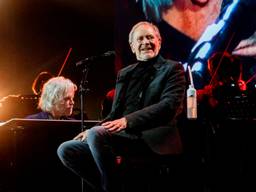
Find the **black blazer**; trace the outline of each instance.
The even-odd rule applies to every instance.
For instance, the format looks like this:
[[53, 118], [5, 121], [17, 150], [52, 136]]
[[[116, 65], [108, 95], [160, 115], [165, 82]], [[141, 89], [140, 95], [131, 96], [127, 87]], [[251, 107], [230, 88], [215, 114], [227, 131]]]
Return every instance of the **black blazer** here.
[[[159, 56], [155, 64], [153, 64], [154, 70], [151, 71], [150, 77], [143, 91], [142, 96], [138, 98], [141, 104], [141, 109], [129, 114], [125, 116], [127, 120], [128, 127], [122, 132], [129, 135], [135, 134], [140, 136], [150, 147], [154, 152], [161, 154], [167, 154], [180, 153], [182, 149], [181, 141], [180, 138], [176, 123], [177, 117], [181, 112], [184, 99], [186, 83], [185, 82], [185, 73], [182, 64], [177, 62], [165, 59]], [[130, 75], [138, 63], [128, 66], [121, 70], [118, 74], [116, 85], [116, 91], [111, 111], [107, 118], [104, 120], [113, 120], [119, 118], [119, 112], [121, 105], [122, 96], [125, 90], [125, 86]]]

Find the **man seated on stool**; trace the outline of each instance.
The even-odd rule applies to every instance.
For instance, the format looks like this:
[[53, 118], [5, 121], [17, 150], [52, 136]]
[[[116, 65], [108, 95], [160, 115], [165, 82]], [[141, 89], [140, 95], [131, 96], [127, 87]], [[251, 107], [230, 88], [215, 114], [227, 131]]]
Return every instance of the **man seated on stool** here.
[[77, 86], [69, 79], [59, 76], [61, 77], [54, 77], [48, 80], [43, 86], [42, 92], [39, 101], [38, 106], [42, 111], [36, 114], [30, 115], [25, 118], [30, 119], [69, 119], [72, 114], [73, 110], [74, 102], [74, 96], [77, 89]]
[[177, 117], [182, 110], [182, 105], [184, 100], [185, 88], [185, 79], [183, 66], [179, 62], [164, 59], [158, 54], [161, 46], [161, 37], [158, 28], [153, 24], [146, 22], [138, 22], [131, 30], [129, 36], [129, 41], [132, 51], [136, 56], [138, 62], [128, 66], [121, 70], [118, 75], [115, 90], [116, 90], [112, 108], [110, 114], [98, 125], [86, 130], [78, 135], [72, 140], [62, 143], [59, 147], [57, 153], [64, 165], [83, 178], [85, 182], [89, 185], [96, 191], [102, 191], [106, 192], [121, 191], [117, 189], [118, 184], [115, 166], [116, 155], [122, 154], [129, 155], [139, 154], [145, 157], [158, 154], [176, 154], [181, 152], [182, 148], [179, 133], [176, 124]]

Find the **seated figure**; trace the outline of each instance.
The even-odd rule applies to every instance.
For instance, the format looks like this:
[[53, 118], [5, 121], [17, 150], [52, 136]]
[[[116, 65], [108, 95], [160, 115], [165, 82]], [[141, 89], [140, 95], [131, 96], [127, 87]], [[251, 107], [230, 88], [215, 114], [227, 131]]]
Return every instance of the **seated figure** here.
[[49, 79], [43, 86], [39, 101], [38, 106], [41, 110], [41, 112], [27, 116], [26, 118], [31, 119], [68, 119], [72, 115], [74, 103], [74, 98], [77, 87], [71, 80], [61, 76], [59, 77], [54, 77]]

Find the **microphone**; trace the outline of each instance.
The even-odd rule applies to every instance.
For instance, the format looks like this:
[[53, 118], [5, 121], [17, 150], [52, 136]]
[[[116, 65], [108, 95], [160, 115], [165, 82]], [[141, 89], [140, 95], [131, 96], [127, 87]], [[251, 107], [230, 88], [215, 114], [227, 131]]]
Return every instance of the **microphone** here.
[[115, 56], [115, 51], [111, 50], [112, 51], [108, 51], [100, 55], [92, 56], [88, 57], [77, 62], [76, 65], [77, 67], [83, 65], [87, 65], [91, 62], [102, 58], [107, 57]]
[[108, 51], [104, 53], [101, 55], [102, 57], [111, 56], [115, 56], [115, 51], [111, 50], [112, 51]]

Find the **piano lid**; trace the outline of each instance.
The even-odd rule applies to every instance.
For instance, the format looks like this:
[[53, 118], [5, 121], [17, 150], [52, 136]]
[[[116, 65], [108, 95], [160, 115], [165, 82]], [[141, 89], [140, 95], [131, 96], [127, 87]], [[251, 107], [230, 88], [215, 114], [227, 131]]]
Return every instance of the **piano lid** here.
[[[42, 128], [42, 127], [47, 128], [52, 128], [56, 129], [66, 127], [69, 129], [76, 128], [76, 129], [80, 128], [81, 124], [81, 120], [62, 120], [42, 119], [33, 119], [15, 118], [10, 119], [10, 120], [3, 122], [0, 123], [0, 130], [7, 130], [5, 129], [13, 130], [17, 129]], [[101, 121], [97, 120], [85, 120], [84, 123], [85, 128], [89, 128]]]

